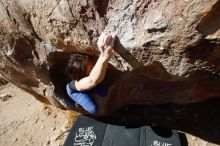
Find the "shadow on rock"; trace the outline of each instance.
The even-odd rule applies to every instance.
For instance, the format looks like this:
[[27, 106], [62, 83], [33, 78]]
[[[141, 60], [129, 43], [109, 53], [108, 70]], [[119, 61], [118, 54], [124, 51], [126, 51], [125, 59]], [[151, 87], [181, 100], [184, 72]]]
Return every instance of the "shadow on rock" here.
[[[152, 105], [146, 105], [142, 106], [138, 105], [132, 105], [121, 108], [109, 116], [96, 118], [99, 120], [109, 123], [118, 125], [122, 125], [128, 127], [138, 127], [146, 125], [156, 126], [160, 127], [176, 129], [196, 136], [206, 141], [217, 144], [220, 144], [220, 124], [219, 126], [220, 120], [220, 98], [214, 98], [202, 102], [183, 105], [170, 104]], [[184, 135], [180, 135], [182, 139], [184, 139]]]

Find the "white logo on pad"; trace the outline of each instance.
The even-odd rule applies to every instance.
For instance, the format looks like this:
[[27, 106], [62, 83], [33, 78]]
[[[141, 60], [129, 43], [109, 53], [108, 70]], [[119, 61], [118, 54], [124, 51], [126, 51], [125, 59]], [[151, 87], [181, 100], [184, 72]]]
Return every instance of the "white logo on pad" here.
[[92, 146], [96, 138], [96, 136], [93, 130], [93, 127], [88, 127], [86, 128], [79, 128], [77, 133], [76, 134], [75, 139], [74, 146]]

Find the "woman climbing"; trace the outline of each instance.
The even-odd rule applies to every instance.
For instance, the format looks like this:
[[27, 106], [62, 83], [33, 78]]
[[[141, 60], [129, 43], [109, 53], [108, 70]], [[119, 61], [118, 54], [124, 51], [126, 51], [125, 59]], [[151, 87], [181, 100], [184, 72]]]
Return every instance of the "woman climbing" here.
[[[98, 108], [96, 104], [92, 99], [87, 93], [86, 91], [88, 91], [95, 88], [96, 86], [102, 82], [105, 76], [108, 63], [113, 53], [112, 48], [114, 44], [115, 36], [115, 34], [108, 34], [102, 33], [99, 38], [98, 42], [97, 43], [99, 49], [101, 53], [95, 64], [93, 60], [90, 55], [77, 53], [71, 55], [68, 59], [66, 67], [66, 72], [69, 77], [72, 81], [71, 82], [67, 84], [66, 89], [69, 96], [69, 97], [77, 103], [87, 111], [92, 114], [95, 114], [98, 110]], [[102, 95], [102, 91], [97, 88], [97, 93]]]

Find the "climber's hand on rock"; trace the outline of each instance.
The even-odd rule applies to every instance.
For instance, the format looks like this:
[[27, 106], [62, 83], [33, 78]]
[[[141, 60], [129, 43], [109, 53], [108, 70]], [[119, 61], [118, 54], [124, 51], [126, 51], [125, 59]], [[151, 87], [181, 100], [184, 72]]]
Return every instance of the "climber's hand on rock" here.
[[106, 34], [105, 33], [101, 33], [101, 35], [100, 35], [97, 43], [99, 51], [102, 53], [104, 50], [104, 46], [105, 46], [104, 42]]
[[112, 47], [114, 46], [114, 42], [116, 35], [112, 33], [113, 34], [108, 34], [102, 33], [100, 36], [98, 41], [97, 44], [101, 53], [101, 55], [104, 55], [102, 56], [109, 58], [107, 59], [111, 58], [111, 57], [113, 53]]

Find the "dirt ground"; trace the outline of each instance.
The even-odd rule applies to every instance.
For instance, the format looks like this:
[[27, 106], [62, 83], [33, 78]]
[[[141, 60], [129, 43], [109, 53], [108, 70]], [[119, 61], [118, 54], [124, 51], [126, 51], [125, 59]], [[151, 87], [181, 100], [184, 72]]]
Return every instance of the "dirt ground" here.
[[[67, 116], [69, 112], [67, 111], [61, 110], [55, 107], [43, 104], [38, 101], [31, 95], [23, 91], [12, 84], [10, 83], [0, 87], [0, 145], [3, 146], [44, 146], [48, 145], [53, 146], [59, 146], [63, 144], [68, 134], [69, 127], [68, 120]], [[191, 134], [185, 132], [189, 146], [216, 146], [219, 144], [215, 144], [210, 141], [206, 141], [201, 138], [203, 136], [199, 136], [192, 134], [194, 132], [190, 132]], [[74, 114], [77, 115], [77, 113]]]
[[46, 105], [38, 101], [31, 95], [23, 91], [12, 84], [8, 82], [8, 84], [0, 88], [0, 146], [13, 146], [11, 145], [19, 146], [42, 146], [47, 145], [56, 146], [63, 145], [65, 139], [67, 135], [68, 126], [68, 122], [66, 116], [68, 111], [61, 110], [53, 106]]

